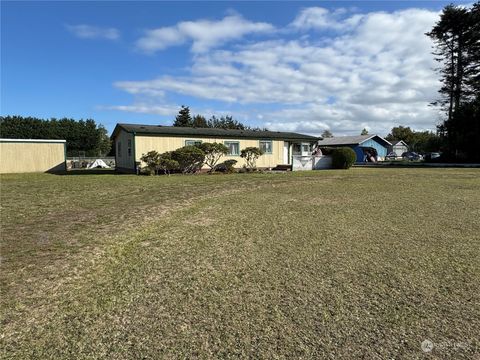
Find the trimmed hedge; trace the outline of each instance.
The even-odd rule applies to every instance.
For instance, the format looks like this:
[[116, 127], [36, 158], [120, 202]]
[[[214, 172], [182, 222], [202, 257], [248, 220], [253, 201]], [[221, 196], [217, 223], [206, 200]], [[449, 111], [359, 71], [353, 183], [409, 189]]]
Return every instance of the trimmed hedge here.
[[230, 159], [225, 161], [224, 162], [217, 165], [215, 169], [217, 171], [227, 173], [231, 173], [235, 172], [235, 168], [234, 167], [238, 160]]
[[332, 151], [332, 167], [335, 169], [347, 169], [351, 167], [355, 163], [356, 159], [356, 154], [354, 150], [348, 147], [340, 147], [342, 148], [337, 148]]

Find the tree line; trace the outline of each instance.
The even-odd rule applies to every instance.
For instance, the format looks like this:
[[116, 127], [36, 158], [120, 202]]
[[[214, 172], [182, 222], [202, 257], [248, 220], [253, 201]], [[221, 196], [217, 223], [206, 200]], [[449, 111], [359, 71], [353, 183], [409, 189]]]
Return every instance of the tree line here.
[[192, 116], [190, 110], [188, 106], [182, 105], [180, 110], [173, 123], [173, 126], [180, 127], [212, 128], [244, 130], [268, 130], [265, 128], [251, 127], [240, 122], [234, 119], [232, 116], [228, 115], [219, 117], [219, 118], [214, 115], [208, 120], [202, 115], [198, 114]]
[[65, 118], [59, 119], [53, 118], [46, 120], [33, 117], [11, 116], [0, 116], [0, 137], [5, 138], [30, 139], [62, 139], [66, 140], [67, 152], [67, 156], [78, 156], [82, 151], [87, 156], [103, 156], [109, 153], [111, 146], [111, 142], [106, 129], [101, 125], [96, 123], [93, 119], [81, 120], [77, 121], [70, 118]]

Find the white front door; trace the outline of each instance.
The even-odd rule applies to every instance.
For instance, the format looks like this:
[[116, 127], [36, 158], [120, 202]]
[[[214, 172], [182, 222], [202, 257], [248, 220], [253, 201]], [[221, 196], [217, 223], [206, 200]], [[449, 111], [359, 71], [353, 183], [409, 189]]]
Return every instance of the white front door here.
[[284, 142], [284, 148], [283, 163], [286, 164], [290, 164], [289, 149], [289, 144], [288, 142]]

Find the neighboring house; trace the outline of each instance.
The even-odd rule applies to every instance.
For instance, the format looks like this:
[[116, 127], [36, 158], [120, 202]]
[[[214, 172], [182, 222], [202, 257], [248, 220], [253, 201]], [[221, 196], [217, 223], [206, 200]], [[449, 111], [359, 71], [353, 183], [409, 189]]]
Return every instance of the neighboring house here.
[[66, 140], [26, 139], [8, 139], [2, 138], [0, 141], [0, 173], [16, 173], [39, 172], [60, 172], [66, 170]]
[[322, 140], [318, 141], [318, 147], [351, 147], [355, 152], [357, 157], [356, 162], [364, 162], [366, 154], [369, 153], [376, 152], [378, 160], [383, 160], [387, 154], [389, 146], [392, 144], [378, 135], [361, 135], [357, 136], [347, 136], [326, 138]]
[[271, 168], [281, 165], [292, 165], [292, 155], [310, 155], [312, 147], [319, 138], [296, 133], [249, 130], [229, 130], [214, 128], [203, 128], [126, 124], [117, 124], [111, 136], [115, 147], [116, 168], [120, 171], [127, 172], [135, 172], [143, 154], [153, 150], [162, 153], [175, 150], [184, 146], [207, 142], [211, 143], [215, 142], [225, 144], [229, 149], [229, 154], [221, 158], [221, 162], [230, 159], [237, 160], [236, 167], [241, 167], [246, 163], [240, 156], [240, 151], [247, 147], [260, 147], [265, 153], [257, 160], [257, 168]]
[[402, 154], [409, 151], [409, 148], [407, 144], [402, 140], [394, 140], [396, 141], [391, 141], [391, 145], [392, 144], [389, 148], [389, 153], [395, 153], [396, 157], [402, 157]]

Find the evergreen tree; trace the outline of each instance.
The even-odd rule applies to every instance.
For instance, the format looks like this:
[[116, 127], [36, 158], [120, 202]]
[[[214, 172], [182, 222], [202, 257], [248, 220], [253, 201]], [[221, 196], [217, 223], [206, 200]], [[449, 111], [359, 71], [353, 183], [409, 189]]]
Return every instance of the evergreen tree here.
[[111, 145], [111, 141], [105, 128], [101, 125], [97, 125], [95, 121], [91, 119], [77, 121], [67, 118], [46, 120], [32, 117], [10, 116], [2, 116], [0, 119], [0, 137], [7, 138], [34, 139], [63, 139], [67, 142], [67, 156], [78, 156], [79, 152], [84, 152], [88, 156], [96, 156], [105, 155], [110, 151]]
[[452, 160], [467, 161], [476, 158], [476, 150], [468, 146], [471, 139], [480, 139], [478, 104], [478, 95], [480, 91], [480, 2], [476, 2], [470, 9], [461, 6], [449, 5], [445, 7], [439, 20], [427, 35], [434, 40], [436, 60], [441, 63], [440, 71], [442, 86], [439, 91], [441, 96], [434, 104], [439, 105], [447, 112], [447, 118], [438, 128], [439, 132], [446, 141], [446, 155]]
[[236, 120], [231, 117], [233, 116], [228, 115], [226, 116], [222, 116], [219, 118], [215, 117], [217, 116], [212, 116], [208, 121], [208, 127], [213, 128], [229, 129], [248, 130], [252, 130], [252, 128], [248, 127]]
[[186, 106], [182, 105], [180, 110], [174, 121], [173, 126], [182, 127], [192, 127], [193, 123], [192, 118], [190, 114], [190, 110], [188, 106]]
[[439, 70], [441, 76], [442, 86], [440, 90], [441, 97], [436, 103], [445, 109], [448, 115], [447, 119], [451, 120], [454, 111], [458, 109], [462, 101], [469, 100], [474, 93], [472, 85], [472, 78], [475, 78], [480, 70], [474, 62], [475, 52], [478, 52], [478, 38], [475, 42], [475, 26], [478, 27], [474, 22], [475, 13], [461, 6], [449, 5], [444, 8], [439, 20], [431, 31], [427, 35], [435, 42], [435, 51], [432, 53], [436, 56], [436, 60], [442, 64]]
[[369, 133], [367, 129], [365, 128], [361, 131], [361, 135], [368, 135]]
[[207, 121], [204, 116], [198, 114], [193, 117], [192, 124], [193, 127], [204, 128], [208, 127]]

